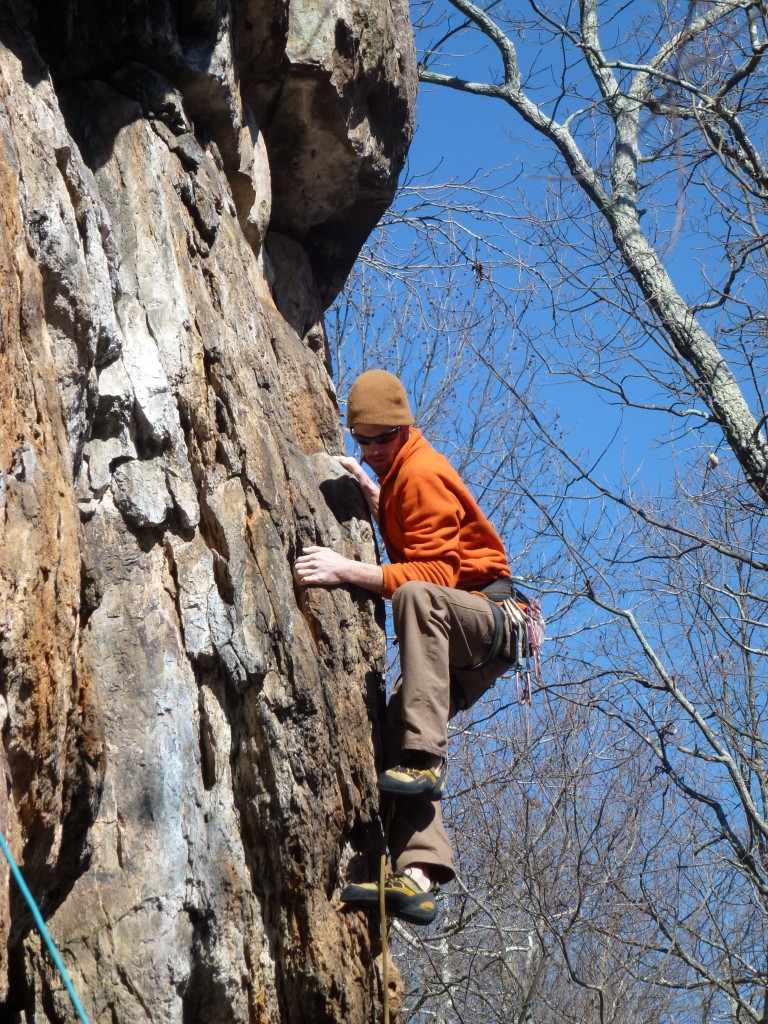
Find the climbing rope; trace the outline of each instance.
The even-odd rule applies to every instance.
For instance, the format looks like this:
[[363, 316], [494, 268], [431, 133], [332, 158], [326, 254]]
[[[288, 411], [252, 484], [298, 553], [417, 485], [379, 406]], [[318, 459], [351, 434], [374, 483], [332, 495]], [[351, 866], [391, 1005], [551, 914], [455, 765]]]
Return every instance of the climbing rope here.
[[395, 797], [388, 801], [384, 815], [383, 824], [383, 847], [380, 860], [379, 881], [379, 900], [382, 954], [382, 979], [383, 993], [382, 997], [383, 1009], [383, 1024], [389, 1024], [390, 1020], [388, 972], [389, 949], [385, 891], [386, 879], [387, 852], [390, 826], [395, 807]]
[[78, 998], [68, 974], [50, 935], [46, 927], [39, 909], [18, 867], [15, 862], [2, 832], [0, 832], [0, 845], [8, 862], [13, 876], [32, 914], [38, 929], [50, 953], [70, 996], [73, 1005], [81, 1021], [85, 1024], [89, 1024], [88, 1018]]

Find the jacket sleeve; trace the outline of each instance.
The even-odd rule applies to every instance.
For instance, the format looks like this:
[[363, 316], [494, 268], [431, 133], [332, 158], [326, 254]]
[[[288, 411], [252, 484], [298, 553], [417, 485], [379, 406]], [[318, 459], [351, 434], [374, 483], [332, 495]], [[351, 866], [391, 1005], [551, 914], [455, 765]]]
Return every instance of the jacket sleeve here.
[[404, 561], [398, 561], [382, 566], [384, 578], [384, 597], [391, 597], [397, 587], [408, 581], [419, 580], [453, 588], [458, 582], [461, 563], [459, 544], [462, 505], [457, 495], [441, 475], [432, 472], [421, 475], [416, 475], [406, 483], [400, 496], [398, 516], [404, 539], [402, 554]]

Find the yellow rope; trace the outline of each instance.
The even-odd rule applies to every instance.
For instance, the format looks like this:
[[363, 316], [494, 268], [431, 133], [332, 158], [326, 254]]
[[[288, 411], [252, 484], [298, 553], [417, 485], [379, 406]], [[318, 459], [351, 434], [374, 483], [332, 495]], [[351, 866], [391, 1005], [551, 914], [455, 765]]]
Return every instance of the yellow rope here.
[[389, 801], [384, 815], [383, 824], [384, 839], [382, 852], [380, 860], [379, 883], [379, 902], [381, 929], [383, 1004], [383, 1024], [390, 1024], [389, 1002], [388, 969], [389, 950], [385, 892], [387, 853], [389, 831], [394, 809], [395, 799], [393, 798]]

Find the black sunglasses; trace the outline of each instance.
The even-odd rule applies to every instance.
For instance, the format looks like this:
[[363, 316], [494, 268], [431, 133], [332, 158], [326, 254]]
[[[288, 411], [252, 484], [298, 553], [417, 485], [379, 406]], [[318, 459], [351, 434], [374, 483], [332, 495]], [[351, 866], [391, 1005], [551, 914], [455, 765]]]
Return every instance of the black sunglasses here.
[[401, 430], [401, 426], [396, 426], [376, 435], [372, 437], [367, 437], [359, 434], [352, 430], [350, 432], [353, 439], [362, 446], [366, 446], [372, 443], [384, 444], [394, 439], [394, 435]]

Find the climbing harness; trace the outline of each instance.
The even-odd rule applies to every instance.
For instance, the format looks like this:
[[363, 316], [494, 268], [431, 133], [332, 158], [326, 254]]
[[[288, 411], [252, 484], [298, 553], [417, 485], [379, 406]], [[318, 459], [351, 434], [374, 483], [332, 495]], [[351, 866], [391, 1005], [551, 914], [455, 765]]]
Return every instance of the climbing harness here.
[[40, 933], [50, 953], [68, 992], [75, 1010], [83, 1024], [89, 1024], [88, 1018], [80, 1002], [64, 965], [43, 920], [41, 913], [13, 857], [2, 832], [0, 832], [0, 845], [8, 862], [13, 876], [31, 912]]
[[496, 580], [479, 590], [488, 598], [494, 618], [494, 632], [488, 651], [481, 661], [469, 667], [469, 671], [479, 671], [500, 656], [506, 630], [512, 639], [513, 648], [509, 661], [515, 668], [517, 695], [520, 703], [530, 708], [532, 703], [532, 677], [540, 683], [540, 653], [545, 637], [545, 624], [539, 599], [520, 595], [509, 581], [507, 591], [510, 595], [501, 600], [499, 585], [508, 581]]

